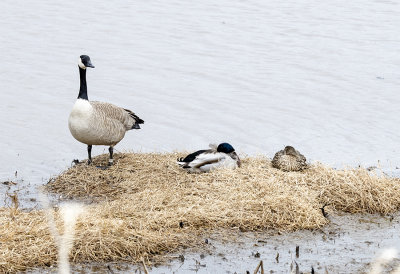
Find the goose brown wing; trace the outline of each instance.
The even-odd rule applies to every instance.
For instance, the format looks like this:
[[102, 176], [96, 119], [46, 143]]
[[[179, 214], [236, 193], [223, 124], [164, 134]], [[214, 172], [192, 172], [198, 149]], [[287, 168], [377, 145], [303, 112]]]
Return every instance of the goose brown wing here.
[[90, 102], [95, 112], [95, 115], [102, 118], [103, 119], [112, 119], [117, 120], [123, 124], [127, 130], [132, 129], [137, 122], [136, 118], [137, 119], [143, 123], [143, 120], [142, 120], [131, 111], [114, 105], [113, 104], [95, 101]]

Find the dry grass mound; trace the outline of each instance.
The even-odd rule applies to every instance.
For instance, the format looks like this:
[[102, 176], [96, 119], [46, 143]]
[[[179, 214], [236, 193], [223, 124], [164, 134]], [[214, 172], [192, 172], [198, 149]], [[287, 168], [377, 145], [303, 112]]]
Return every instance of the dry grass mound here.
[[[85, 215], [80, 218], [77, 224], [76, 238], [70, 258], [75, 262], [98, 262], [116, 260], [138, 262], [142, 257], [151, 259], [158, 254], [173, 251], [180, 247], [192, 247], [204, 244], [198, 237], [204, 232], [224, 228], [237, 228], [243, 230], [254, 230], [273, 229], [281, 231], [320, 228], [328, 222], [321, 212], [321, 206], [328, 204], [331, 209], [349, 212], [388, 213], [396, 211], [400, 208], [400, 180], [372, 173], [362, 169], [335, 170], [318, 164], [303, 172], [285, 172], [272, 168], [269, 160], [261, 157], [243, 159], [242, 168], [235, 170], [222, 170], [201, 174], [189, 174], [175, 164], [176, 158], [184, 155], [175, 153], [163, 154], [115, 154], [115, 165], [106, 171], [82, 164], [71, 168], [49, 182], [46, 188], [65, 197], [95, 201], [86, 208]], [[56, 248], [50, 235], [46, 219], [42, 211], [23, 212], [15, 209], [1, 209], [0, 214], [0, 271], [13, 272], [35, 266], [54, 264], [56, 257]], [[94, 165], [107, 163], [107, 154], [94, 158]]]
[[[106, 170], [101, 170], [95, 167], [107, 162], [109, 156], [105, 154], [94, 158], [94, 167], [81, 164], [71, 168], [49, 182], [46, 187], [48, 191], [61, 194], [65, 197], [84, 199], [95, 201], [116, 200], [126, 197], [130, 199], [150, 199], [176, 196], [180, 199], [187, 199], [188, 205], [197, 202], [195, 195], [203, 202], [206, 197], [211, 204], [226, 201], [225, 207], [236, 207], [236, 203], [248, 205], [255, 202], [280, 199], [279, 196], [290, 204], [291, 198], [298, 205], [312, 201], [314, 206], [327, 204], [335, 209], [351, 213], [379, 213], [386, 214], [400, 209], [400, 179], [389, 177], [381, 173], [370, 172], [363, 168], [350, 168], [343, 170], [337, 170], [318, 163], [303, 172], [284, 172], [272, 167], [269, 159], [262, 157], [246, 158], [242, 160], [244, 166], [233, 171], [229, 170], [220, 170], [209, 173], [195, 174], [189, 174], [175, 164], [176, 159], [185, 153], [158, 154], [154, 153], [118, 154], [116, 158], [116, 165]], [[142, 197], [146, 191], [150, 192], [149, 197]], [[225, 197], [219, 199], [220, 194]], [[160, 196], [156, 192], [162, 192]], [[155, 204], [161, 201], [157, 200]]]

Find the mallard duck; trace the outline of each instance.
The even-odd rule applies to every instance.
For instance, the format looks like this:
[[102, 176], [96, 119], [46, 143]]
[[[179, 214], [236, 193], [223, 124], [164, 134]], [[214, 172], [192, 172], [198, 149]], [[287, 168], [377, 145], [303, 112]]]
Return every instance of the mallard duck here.
[[93, 101], [89, 101], [87, 92], [86, 71], [88, 67], [94, 68], [88, 55], [81, 55], [78, 62], [80, 77], [80, 88], [77, 100], [73, 107], [69, 117], [69, 128], [72, 135], [75, 139], [87, 145], [88, 157], [88, 164], [92, 163], [91, 153], [92, 145], [104, 145], [109, 146], [109, 158], [108, 165], [113, 165], [113, 147], [123, 139], [126, 131], [133, 129], [140, 129], [139, 125], [145, 122], [130, 110], [119, 107], [109, 103]]
[[308, 168], [308, 164], [306, 162], [306, 158], [291, 146], [286, 146], [284, 149], [276, 153], [272, 161], [272, 166], [276, 168], [280, 169], [284, 171], [300, 171], [305, 169]]
[[241, 166], [241, 162], [233, 147], [227, 143], [222, 143], [217, 146], [210, 143], [210, 149], [206, 150], [200, 150], [188, 155], [184, 158], [179, 158], [177, 161], [178, 165], [186, 169], [190, 172], [207, 172], [214, 169], [221, 168], [225, 168], [234, 169]]

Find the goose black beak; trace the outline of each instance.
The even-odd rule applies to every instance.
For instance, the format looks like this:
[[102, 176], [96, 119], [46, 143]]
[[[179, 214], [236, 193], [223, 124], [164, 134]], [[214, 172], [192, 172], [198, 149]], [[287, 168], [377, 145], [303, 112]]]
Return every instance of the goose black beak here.
[[95, 66], [91, 63], [90, 59], [85, 66], [88, 67], [95, 68]]

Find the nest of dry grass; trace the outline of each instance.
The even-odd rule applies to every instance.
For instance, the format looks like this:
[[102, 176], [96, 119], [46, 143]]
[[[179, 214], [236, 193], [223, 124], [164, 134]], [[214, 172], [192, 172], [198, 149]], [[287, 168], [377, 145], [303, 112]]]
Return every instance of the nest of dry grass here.
[[[224, 228], [237, 228], [241, 230], [255, 230], [274, 229], [278, 231], [291, 231], [301, 229], [315, 229], [324, 226], [328, 221], [322, 214], [321, 207], [328, 204], [331, 210], [339, 210], [352, 213], [380, 213], [385, 214], [397, 211], [400, 207], [400, 180], [360, 169], [337, 170], [318, 164], [303, 172], [285, 172], [272, 168], [269, 160], [263, 157], [245, 158], [242, 162], [242, 168], [234, 170], [222, 170], [201, 174], [189, 174], [175, 164], [176, 158], [183, 155], [177, 153], [161, 154], [152, 153], [148, 154], [115, 154], [115, 165], [106, 171], [83, 164], [72, 167], [49, 182], [46, 187], [48, 191], [72, 198], [92, 201], [76, 225], [76, 238], [70, 257], [75, 262], [129, 261], [138, 262], [142, 258], [152, 259], [156, 255], [174, 251], [180, 247], [192, 247], [204, 244], [199, 237], [203, 232]], [[45, 216], [41, 210], [26, 212], [14, 209], [1, 209], [0, 214], [0, 271], [13, 272], [36, 266], [52, 265], [56, 260], [57, 251], [50, 234]], [[94, 165], [107, 163], [107, 154], [94, 158]]]

